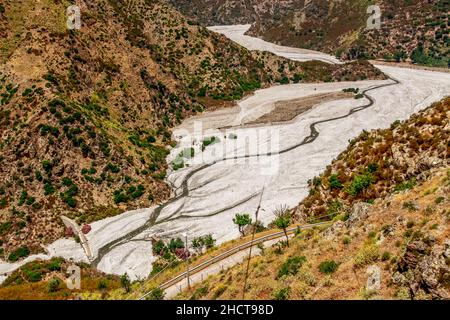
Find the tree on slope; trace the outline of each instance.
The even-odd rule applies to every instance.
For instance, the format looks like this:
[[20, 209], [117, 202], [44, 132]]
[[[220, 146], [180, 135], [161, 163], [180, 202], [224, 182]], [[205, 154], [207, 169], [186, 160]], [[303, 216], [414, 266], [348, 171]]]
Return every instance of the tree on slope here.
[[234, 218], [233, 217], [233, 222], [237, 225], [242, 237], [246, 236], [245, 235], [245, 230], [244, 230], [247, 225], [251, 225], [252, 221], [252, 220], [249, 215], [249, 214], [244, 213], [242, 214], [236, 214]]

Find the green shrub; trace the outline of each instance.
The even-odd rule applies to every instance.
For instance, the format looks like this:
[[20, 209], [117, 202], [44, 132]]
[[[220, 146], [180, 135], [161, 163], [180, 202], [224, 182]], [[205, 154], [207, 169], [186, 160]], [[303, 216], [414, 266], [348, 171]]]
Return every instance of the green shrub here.
[[51, 183], [47, 182], [46, 184], [45, 182], [44, 189], [44, 195], [47, 196], [53, 194], [54, 194], [55, 190], [55, 188]]
[[278, 272], [277, 278], [280, 278], [284, 276], [291, 275], [295, 275], [301, 267], [306, 261], [306, 257], [304, 256], [295, 256], [297, 257], [292, 257], [288, 258], [286, 262], [283, 263]]
[[1, 198], [0, 199], [0, 209], [2, 209], [6, 207], [7, 205], [7, 198], [5, 197]]
[[0, 223], [0, 235], [4, 235], [3, 234], [8, 232], [11, 228], [12, 227], [12, 223], [10, 221], [6, 221], [8, 222]]
[[49, 293], [52, 293], [57, 291], [59, 287], [60, 284], [60, 280], [57, 278], [52, 278], [48, 283], [47, 288]]
[[41, 162], [43, 169], [48, 173], [50, 173], [53, 167], [53, 165], [50, 161], [46, 160], [45, 160]]
[[218, 137], [212, 136], [214, 137], [209, 137], [204, 139], [202, 142], [202, 150], [204, 150], [207, 146], [220, 142], [220, 139]]
[[331, 274], [335, 272], [338, 268], [338, 263], [337, 263], [333, 260], [328, 260], [321, 262], [319, 266], [319, 271], [322, 273], [327, 274]]
[[27, 257], [30, 253], [30, 251], [26, 246], [18, 248], [9, 255], [8, 260], [12, 262], [15, 262], [21, 258]]
[[108, 285], [108, 281], [105, 279], [100, 279], [97, 285], [97, 289], [101, 290], [106, 289], [107, 289]]
[[329, 177], [328, 181], [331, 189], [342, 189], [343, 186], [341, 182], [339, 181], [338, 176], [337, 174], [334, 174]]
[[61, 270], [61, 266], [64, 260], [60, 258], [53, 258], [48, 264], [47, 262], [46, 268], [50, 271], [59, 271]]
[[169, 242], [168, 247], [169, 251], [174, 252], [177, 250], [175, 249], [183, 248], [185, 247], [184, 242], [179, 238], [175, 238], [177, 239], [171, 239]]
[[36, 270], [29, 270], [25, 269], [24, 272], [28, 281], [33, 282], [38, 282], [42, 280], [42, 271], [38, 269]]
[[124, 273], [120, 278], [121, 285], [124, 290], [128, 293], [131, 291], [131, 282], [129, 277], [127, 273]]
[[445, 198], [441, 196], [435, 199], [435, 204], [437, 204], [437, 205], [442, 203], [445, 199]]
[[416, 184], [416, 180], [414, 179], [406, 181], [405, 181], [401, 183], [396, 185], [394, 189], [394, 191], [398, 192], [413, 189]]
[[412, 212], [417, 210], [415, 203], [411, 201], [407, 201], [403, 203], [402, 207], [403, 209], [407, 209], [408, 211]]
[[146, 298], [148, 300], [163, 300], [165, 295], [165, 294], [164, 290], [159, 288], [154, 288]]
[[203, 297], [204, 296], [208, 293], [208, 286], [202, 286], [204, 287], [197, 288], [192, 296], [191, 296], [190, 300], [196, 300]]
[[390, 259], [391, 257], [391, 256], [390, 252], [386, 251], [382, 253], [381, 259], [382, 261], [386, 261]]

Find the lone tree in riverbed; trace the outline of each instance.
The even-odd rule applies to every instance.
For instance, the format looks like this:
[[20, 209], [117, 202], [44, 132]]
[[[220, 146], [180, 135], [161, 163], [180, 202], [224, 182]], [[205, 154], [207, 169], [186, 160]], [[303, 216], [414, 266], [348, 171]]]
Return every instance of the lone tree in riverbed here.
[[233, 217], [233, 221], [238, 227], [242, 237], [246, 236], [245, 235], [245, 231], [244, 230], [245, 226], [250, 225], [251, 225], [252, 221], [252, 220], [248, 214], [242, 213], [244, 214], [236, 214], [234, 218]]
[[285, 233], [287, 246], [289, 247], [289, 240], [287, 232], [287, 229], [291, 223], [291, 219], [290, 212], [287, 207], [288, 206], [281, 206], [283, 207], [276, 208], [274, 212], [276, 218], [273, 223], [274, 223], [274, 225], [280, 229], [282, 229], [284, 233]]

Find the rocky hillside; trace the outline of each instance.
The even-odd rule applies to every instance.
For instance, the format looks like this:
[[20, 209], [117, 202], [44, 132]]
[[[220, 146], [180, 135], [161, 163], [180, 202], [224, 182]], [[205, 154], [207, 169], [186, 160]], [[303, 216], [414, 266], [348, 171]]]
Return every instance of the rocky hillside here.
[[449, 143], [450, 131], [450, 97], [423, 111], [416, 114], [406, 121], [393, 123], [390, 129], [376, 130], [369, 132], [364, 131], [359, 137], [350, 142], [348, 149], [337, 157], [327, 168], [323, 174], [311, 180], [309, 196], [302, 202], [296, 213], [301, 220], [307, 217], [335, 216], [343, 213], [355, 203], [363, 201], [369, 203], [377, 199], [385, 197], [393, 192], [409, 189], [421, 182], [425, 181], [430, 170], [434, 168], [450, 166], [450, 147]]
[[397, 61], [409, 59], [420, 64], [446, 67], [449, 63], [449, 21], [450, 3], [446, 0], [377, 1], [382, 13], [380, 30], [366, 30], [368, 17], [367, 8], [374, 2], [367, 0], [341, 0], [291, 1], [277, 0], [255, 1], [212, 1], [198, 0], [188, 6], [184, 0], [170, 0], [183, 12], [198, 19], [205, 24], [222, 24], [253, 23], [249, 34], [263, 38], [268, 41], [290, 46], [308, 48], [334, 54], [343, 59], [366, 58], [376, 58]]
[[134, 208], [148, 207], [170, 197], [170, 188], [165, 184], [167, 147], [172, 143], [170, 128], [185, 118], [203, 110], [226, 106], [256, 89], [279, 82], [287, 83], [300, 78], [304, 81], [335, 81], [351, 76], [357, 79], [384, 77], [368, 64], [361, 63], [333, 66], [320, 63], [293, 63], [267, 53], [250, 52], [225, 38], [193, 23], [163, 1], [140, 0], [136, 1], [114, 0], [76, 1], [81, 10], [81, 30], [67, 30], [66, 8], [72, 3], [68, 1], [1, 1], [0, 14], [0, 231], [0, 258], [15, 261], [33, 252], [42, 251], [41, 244], [48, 243], [65, 235], [59, 216], [65, 214], [83, 224]]
[[81, 292], [95, 294], [104, 298], [108, 296], [108, 291], [119, 289], [127, 278], [112, 275], [108, 275], [91, 268], [85, 264], [77, 264], [80, 269], [80, 289], [76, 289], [72, 290], [67, 287], [65, 280], [67, 276], [69, 268], [73, 268], [73, 264], [68, 262], [61, 258], [54, 258], [48, 261], [37, 261], [25, 264], [25, 265], [11, 274], [5, 282], [0, 285], [0, 300], [71, 300], [78, 299]]
[[[333, 220], [331, 226], [298, 232], [289, 243], [264, 249], [263, 255], [252, 259], [246, 295], [248, 299], [450, 299], [450, 171], [449, 128], [450, 99], [448, 98], [402, 123], [395, 123], [391, 129], [365, 133], [351, 144], [327, 170], [320, 178], [315, 179], [311, 186], [311, 195], [302, 202], [296, 213], [306, 221], [308, 215], [326, 215]], [[241, 299], [246, 264], [240, 264], [206, 280], [181, 294], [178, 298], [205, 299]]]
[[186, 15], [191, 18], [206, 26], [218, 25], [247, 24], [266, 21], [265, 23], [274, 23], [283, 17], [290, 11], [303, 8], [305, 1], [285, 0], [166, 0]]

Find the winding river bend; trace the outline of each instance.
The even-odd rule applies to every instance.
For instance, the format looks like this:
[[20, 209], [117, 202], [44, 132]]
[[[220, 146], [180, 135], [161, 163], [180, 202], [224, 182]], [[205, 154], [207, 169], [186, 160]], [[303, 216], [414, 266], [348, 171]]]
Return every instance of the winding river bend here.
[[[146, 277], [151, 272], [151, 264], [155, 259], [151, 253], [151, 237], [176, 237], [185, 232], [191, 237], [212, 233], [219, 243], [238, 237], [238, 232], [232, 222], [234, 214], [240, 212], [254, 212], [263, 188], [261, 221], [266, 224], [273, 220], [272, 210], [280, 205], [295, 206], [308, 194], [307, 181], [320, 173], [348, 144], [348, 140], [354, 138], [363, 130], [387, 127], [396, 120], [402, 120], [445, 96], [450, 94], [450, 74], [385, 66], [377, 66], [389, 76], [389, 80], [312, 84], [297, 84], [278, 86], [258, 91], [252, 96], [239, 102], [236, 113], [221, 111], [207, 113], [186, 121], [173, 131], [180, 144], [170, 154], [167, 161], [171, 161], [186, 148], [195, 148], [195, 156], [186, 160], [186, 168], [169, 173], [168, 180], [174, 188], [174, 195], [171, 200], [158, 207], [133, 211], [93, 223], [88, 239], [95, 258], [91, 263], [102, 271], [119, 274], [128, 273], [132, 279]], [[253, 119], [274, 110], [276, 102], [298, 99], [322, 93], [339, 92], [349, 87], [359, 88], [365, 97], [361, 99], [344, 99], [320, 103], [289, 122], [248, 127], [242, 125], [244, 119]], [[265, 50], [296, 60], [318, 59], [330, 63], [336, 63], [335, 58], [319, 53], [272, 45], [244, 35], [247, 26], [211, 27], [236, 42], [253, 49]], [[47, 248], [48, 254], [29, 257], [23, 263], [38, 258], [47, 259], [53, 256], [61, 256], [79, 261], [88, 261], [81, 247], [71, 239], [60, 239]], [[201, 151], [201, 139], [210, 136], [219, 137], [218, 142]], [[0, 274], [12, 271], [21, 264], [0, 263]]]

